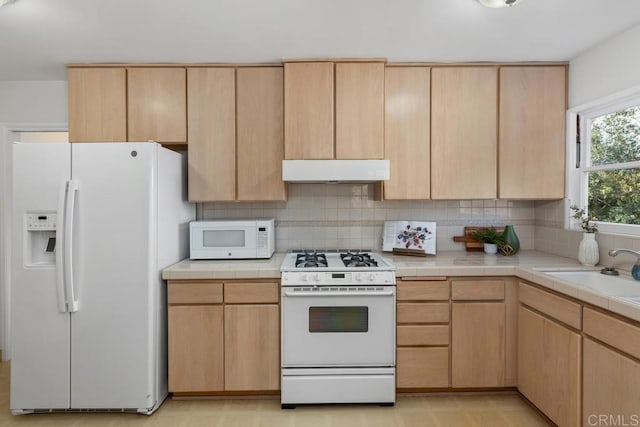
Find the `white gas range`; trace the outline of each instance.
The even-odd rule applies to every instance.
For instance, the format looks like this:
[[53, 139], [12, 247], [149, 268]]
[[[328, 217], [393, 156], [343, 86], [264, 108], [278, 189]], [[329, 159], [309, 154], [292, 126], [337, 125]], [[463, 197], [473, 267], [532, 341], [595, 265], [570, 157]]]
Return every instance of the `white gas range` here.
[[376, 253], [324, 252], [287, 253], [281, 267], [282, 277], [281, 297], [282, 347], [282, 384], [281, 403], [283, 408], [290, 408], [300, 404], [337, 403], [376, 403], [393, 406], [395, 399], [395, 308], [396, 292], [395, 267]]

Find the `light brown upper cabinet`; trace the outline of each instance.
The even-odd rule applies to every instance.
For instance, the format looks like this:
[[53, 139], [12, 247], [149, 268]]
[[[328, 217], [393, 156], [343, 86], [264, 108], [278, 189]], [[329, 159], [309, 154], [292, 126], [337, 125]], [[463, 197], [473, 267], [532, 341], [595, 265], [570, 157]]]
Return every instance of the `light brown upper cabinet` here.
[[127, 140], [126, 70], [122, 68], [68, 68], [68, 75], [69, 141], [74, 142], [123, 142]]
[[285, 184], [282, 180], [283, 138], [283, 67], [246, 67], [236, 69], [232, 67], [195, 67], [188, 69], [189, 195], [190, 201], [232, 201], [236, 200], [259, 201], [286, 200]]
[[312, 62], [308, 63], [284, 63], [285, 143], [285, 159], [334, 159], [334, 64], [330, 62]]
[[335, 72], [336, 86], [336, 159], [382, 159], [384, 155], [384, 92], [385, 74], [384, 63], [337, 63]]
[[285, 184], [282, 179], [283, 142], [283, 67], [250, 67], [237, 69], [237, 200], [281, 201], [286, 199]]
[[431, 199], [492, 199], [497, 197], [497, 125], [498, 67], [442, 67], [432, 69], [431, 172]]
[[190, 201], [231, 201], [236, 199], [236, 135], [235, 116], [236, 112], [235, 95], [235, 68], [188, 68], [188, 126], [190, 142], [188, 152], [188, 184]]
[[564, 197], [565, 167], [565, 148], [566, 72], [565, 66], [519, 66], [517, 67], [502, 67], [500, 71], [500, 130], [499, 153], [499, 197], [505, 199], [559, 199]]
[[337, 62], [287, 62], [284, 67], [285, 125], [285, 159], [383, 159], [384, 153], [384, 62]]
[[128, 111], [128, 141], [144, 141], [151, 140], [167, 144], [187, 144], [186, 75], [186, 68], [177, 68], [145, 67], [127, 69]]
[[385, 71], [385, 159], [390, 160], [390, 179], [384, 182], [384, 199], [430, 199], [430, 67], [388, 67]]

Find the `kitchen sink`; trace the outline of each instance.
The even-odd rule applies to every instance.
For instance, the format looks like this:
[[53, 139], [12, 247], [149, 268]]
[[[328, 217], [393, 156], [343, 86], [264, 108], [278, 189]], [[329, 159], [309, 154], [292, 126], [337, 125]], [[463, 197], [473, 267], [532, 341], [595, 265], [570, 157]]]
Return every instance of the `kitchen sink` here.
[[599, 271], [545, 271], [544, 274], [563, 280], [584, 288], [588, 288], [592, 290], [612, 296], [627, 299], [640, 304], [640, 282], [634, 280], [629, 276], [609, 276], [601, 274]]

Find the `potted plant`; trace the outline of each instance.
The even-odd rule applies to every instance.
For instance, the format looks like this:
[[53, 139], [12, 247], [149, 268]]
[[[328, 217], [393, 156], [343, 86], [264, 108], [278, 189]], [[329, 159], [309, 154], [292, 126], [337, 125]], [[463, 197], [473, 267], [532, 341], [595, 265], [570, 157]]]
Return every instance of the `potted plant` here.
[[492, 226], [486, 228], [480, 229], [472, 233], [472, 237], [476, 240], [482, 242], [484, 245], [484, 252], [488, 254], [497, 254], [498, 246], [504, 244], [504, 237], [503, 233], [499, 232]]
[[591, 222], [597, 219], [588, 213], [585, 208], [580, 208], [576, 205], [571, 205], [570, 208], [573, 213], [571, 217], [580, 220], [580, 225], [583, 231], [583, 238], [578, 249], [578, 259], [581, 264], [588, 266], [595, 266], [599, 260], [599, 250], [598, 243], [595, 239], [595, 235], [598, 230], [597, 226]]

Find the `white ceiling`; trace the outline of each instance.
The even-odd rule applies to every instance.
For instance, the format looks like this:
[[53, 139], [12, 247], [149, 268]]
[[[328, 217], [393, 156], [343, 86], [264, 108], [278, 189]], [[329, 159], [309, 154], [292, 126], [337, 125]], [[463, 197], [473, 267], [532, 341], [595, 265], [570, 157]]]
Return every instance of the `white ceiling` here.
[[529, 0], [508, 9], [487, 9], [472, 0], [128, 0], [20, 0], [0, 9], [0, 80], [35, 80], [66, 79], [64, 63], [75, 62], [273, 62], [283, 58], [318, 57], [386, 57], [392, 61], [506, 61], [569, 60], [599, 42], [640, 22], [640, 0]]

